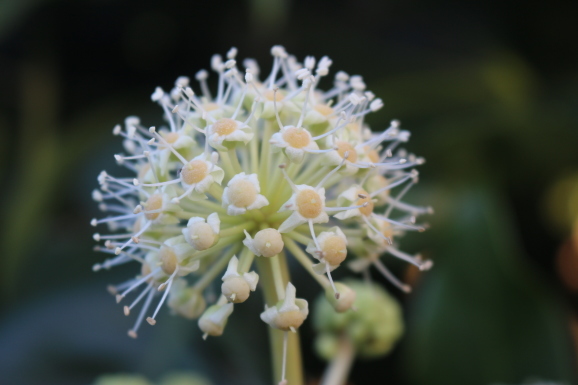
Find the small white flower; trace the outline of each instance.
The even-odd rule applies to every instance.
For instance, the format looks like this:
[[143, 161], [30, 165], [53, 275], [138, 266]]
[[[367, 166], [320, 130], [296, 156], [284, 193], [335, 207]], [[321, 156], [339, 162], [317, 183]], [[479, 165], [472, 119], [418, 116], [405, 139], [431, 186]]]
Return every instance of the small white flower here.
[[178, 219], [174, 216], [172, 212], [179, 208], [172, 201], [170, 192], [167, 191], [163, 192], [158, 192], [150, 195], [145, 202], [142, 202], [142, 208], [145, 218], [157, 224], [173, 224], [178, 223]]
[[286, 331], [292, 330], [293, 331], [300, 327], [308, 315], [308, 302], [304, 299], [296, 298], [296, 288], [290, 281], [287, 285], [285, 293], [285, 298], [277, 303], [276, 305], [268, 308], [266, 307], [264, 312], [260, 313], [261, 320], [275, 328]]
[[329, 217], [325, 211], [325, 189], [321, 187], [316, 188], [306, 185], [295, 185], [296, 189], [289, 200], [281, 206], [280, 211], [292, 210], [293, 212], [280, 226], [278, 230], [281, 233], [289, 232], [299, 225], [309, 222], [316, 223], [325, 223], [329, 221]]
[[169, 294], [168, 305], [175, 313], [188, 319], [196, 319], [202, 314], [206, 307], [206, 302], [201, 293], [193, 287], [187, 285], [187, 281], [184, 279], [177, 279], [174, 283], [173, 287]]
[[335, 166], [340, 164], [345, 159], [344, 167], [340, 171], [341, 174], [346, 175], [354, 175], [360, 168], [354, 165], [358, 162], [358, 153], [354, 145], [348, 141], [345, 140], [335, 139], [330, 135], [325, 143], [328, 148], [336, 148], [336, 151], [327, 152], [325, 155], [325, 164], [329, 166]]
[[222, 205], [227, 208], [228, 215], [242, 215], [248, 210], [259, 209], [270, 204], [266, 197], [260, 194], [260, 188], [257, 174], [251, 174], [247, 175], [243, 172], [235, 175], [229, 182], [223, 193], [222, 200]]
[[234, 308], [232, 303], [229, 303], [221, 305], [217, 304], [209, 307], [202, 315], [198, 322], [199, 328], [205, 333], [204, 338], [208, 335], [213, 336], [219, 336], [223, 334], [228, 318], [233, 312]]
[[[253, 137], [252, 128], [248, 125], [240, 121], [229, 118], [222, 118], [206, 127], [209, 144], [214, 148], [218, 150], [227, 150], [228, 146], [234, 145], [234, 142], [242, 142], [246, 145]], [[232, 142], [230, 143], [224, 143], [226, 142]]]
[[313, 241], [308, 244], [306, 251], [315, 257], [320, 263], [313, 265], [313, 268], [316, 273], [321, 275], [326, 273], [328, 268], [330, 272], [338, 267], [345, 259], [347, 255], [347, 239], [345, 235], [339, 227], [335, 226], [329, 231], [320, 233], [317, 237], [318, 248]]
[[334, 215], [337, 218], [342, 220], [363, 215], [367, 217], [371, 215], [373, 211], [374, 203], [367, 191], [366, 191], [358, 185], [353, 185], [338, 196], [337, 201], [337, 206], [345, 206], [362, 205], [366, 203], [368, 204], [364, 207], [347, 210]]
[[191, 190], [200, 194], [202, 194], [208, 190], [213, 182], [220, 185], [224, 176], [224, 170], [207, 160], [205, 154], [201, 154], [190, 161], [181, 168], [180, 175], [181, 184], [185, 190]]
[[256, 233], [254, 240], [246, 230], [245, 232], [246, 237], [243, 243], [257, 256], [272, 257], [280, 253], [283, 249], [284, 243], [280, 233], [277, 229], [270, 228], [268, 229], [264, 229]]
[[236, 256], [233, 256], [229, 262], [228, 267], [222, 278], [223, 283], [221, 287], [221, 292], [229, 302], [237, 303], [241, 303], [247, 300], [251, 291], [255, 291], [259, 278], [258, 274], [253, 271], [241, 274], [238, 271], [238, 260]]
[[212, 213], [205, 219], [201, 217], [194, 217], [190, 218], [187, 224], [187, 227], [182, 230], [183, 235], [187, 243], [191, 245], [195, 249], [200, 251], [205, 250], [213, 246], [217, 242], [220, 229], [220, 220], [217, 213]]
[[320, 150], [316, 142], [312, 140], [312, 137], [308, 130], [291, 126], [286, 126], [281, 128], [280, 132], [273, 134], [270, 143], [275, 147], [273, 148], [283, 149], [290, 161], [296, 163], [301, 163], [307, 150]]
[[185, 236], [177, 236], [166, 240], [161, 247], [159, 251], [160, 257], [160, 265], [164, 273], [170, 276], [175, 273], [179, 276], [184, 276], [194, 271], [198, 270], [200, 261], [196, 260], [189, 264], [185, 265], [184, 261], [187, 257], [191, 256], [194, 250], [185, 240]]

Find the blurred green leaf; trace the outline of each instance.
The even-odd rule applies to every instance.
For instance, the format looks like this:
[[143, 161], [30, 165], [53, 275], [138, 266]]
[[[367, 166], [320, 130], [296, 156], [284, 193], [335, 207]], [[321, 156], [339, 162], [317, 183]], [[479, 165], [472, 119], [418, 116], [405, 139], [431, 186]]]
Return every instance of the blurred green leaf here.
[[476, 385], [496, 382], [519, 383], [531, 376], [569, 382], [576, 380], [573, 366], [567, 314], [561, 302], [528, 267], [516, 242], [517, 235], [511, 226], [508, 210], [501, 205], [492, 191], [479, 186], [475, 189], [462, 190], [446, 197], [447, 202], [452, 202], [451, 225], [444, 231], [438, 231], [438, 250], [444, 250], [444, 255], [437, 255], [436, 268], [429, 273], [410, 309], [408, 340], [405, 356], [408, 371], [414, 384]]

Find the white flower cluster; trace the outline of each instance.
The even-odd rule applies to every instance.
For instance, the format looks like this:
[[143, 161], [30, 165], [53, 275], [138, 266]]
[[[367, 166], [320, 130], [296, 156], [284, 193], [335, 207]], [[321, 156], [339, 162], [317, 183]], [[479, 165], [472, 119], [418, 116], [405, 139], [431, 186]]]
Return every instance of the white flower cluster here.
[[[296, 297], [296, 288], [289, 282], [283, 282], [276, 259], [292, 256], [324, 287], [334, 290], [337, 310], [346, 311], [355, 293], [340, 283], [335, 286], [330, 273], [347, 259], [348, 250], [356, 250], [357, 258], [350, 265], [358, 271], [374, 266], [401, 289], [410, 290], [388, 271], [378, 257], [387, 253], [426, 270], [432, 263], [400, 251], [396, 241], [406, 230], [424, 230], [416, 223], [416, 217], [431, 210], [402, 202], [402, 197], [417, 181], [417, 172], [412, 168], [424, 160], [397, 148], [409, 139], [409, 132], [401, 129], [397, 120], [381, 132], [373, 133], [364, 122], [365, 115], [380, 109], [384, 103], [367, 90], [361, 77], [338, 72], [331, 89], [324, 91], [317, 86], [328, 75], [332, 60], [307, 57], [301, 64], [280, 45], [271, 49], [274, 60], [271, 72], [261, 81], [258, 63], [248, 58], [244, 62], [244, 73], [239, 70], [234, 47], [223, 57], [214, 55], [210, 65], [217, 75], [216, 95], [212, 94], [207, 83], [208, 71], [202, 70], [196, 74], [200, 92], [193, 91], [188, 77], [179, 77], [170, 92], [157, 88], [150, 98], [163, 109], [166, 125], [158, 128], [143, 126], [137, 117], [129, 117], [112, 132], [123, 139], [124, 153], [115, 156], [118, 163], [134, 175], [130, 177], [115, 177], [103, 171], [98, 177], [100, 187], [92, 196], [109, 216], [91, 221], [93, 226], [107, 225], [107, 235], [96, 234], [97, 250], [112, 255], [104, 263], [93, 266], [97, 270], [135, 261], [141, 267], [134, 277], [110, 288], [119, 302], [131, 294], [136, 297], [123, 308], [127, 316], [138, 303], [144, 303], [129, 336], [135, 337], [144, 317], [152, 326], [165, 300], [175, 313], [191, 319], [197, 318], [205, 337], [221, 335], [236, 303], [243, 303], [258, 286], [259, 274], [251, 270], [255, 257], [270, 259], [279, 303], [262, 312], [261, 319], [274, 328], [295, 331], [308, 315], [307, 301]], [[221, 275], [223, 295], [207, 308], [205, 291]], [[157, 295], [161, 297], [151, 314], [149, 309]], [[340, 299], [338, 287], [346, 294]]]

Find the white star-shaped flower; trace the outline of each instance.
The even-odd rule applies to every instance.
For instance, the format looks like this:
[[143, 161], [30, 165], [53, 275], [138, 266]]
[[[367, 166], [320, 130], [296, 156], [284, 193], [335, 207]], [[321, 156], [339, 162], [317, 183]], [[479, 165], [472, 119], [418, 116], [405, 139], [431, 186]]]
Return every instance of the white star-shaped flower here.
[[251, 132], [252, 128], [248, 125], [240, 121], [229, 118], [222, 118], [206, 127], [209, 144], [214, 148], [218, 150], [224, 151], [228, 149], [228, 146], [234, 145], [234, 142], [242, 142], [246, 144], [253, 138], [254, 134]]
[[260, 187], [257, 174], [251, 174], [247, 175], [243, 172], [236, 175], [229, 181], [227, 186], [224, 190], [222, 198], [222, 205], [227, 208], [227, 215], [242, 215], [248, 210], [259, 209], [270, 204], [266, 197], [260, 194]]
[[317, 143], [313, 140], [311, 135], [307, 129], [290, 126], [285, 126], [280, 129], [280, 132], [273, 134], [270, 142], [273, 146], [274, 149], [283, 149], [290, 161], [296, 163], [301, 163], [306, 152], [319, 150]]

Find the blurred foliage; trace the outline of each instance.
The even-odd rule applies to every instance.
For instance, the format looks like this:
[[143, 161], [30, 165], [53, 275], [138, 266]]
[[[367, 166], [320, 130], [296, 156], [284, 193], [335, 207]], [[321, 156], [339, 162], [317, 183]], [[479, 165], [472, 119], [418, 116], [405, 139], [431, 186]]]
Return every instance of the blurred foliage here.
[[[148, 381], [147, 379], [140, 375], [120, 374], [113, 374], [109, 375], [104, 375], [99, 377], [93, 385], [153, 385], [153, 383]], [[210, 383], [205, 379], [193, 373], [181, 372], [174, 372], [163, 376], [159, 382], [156, 382], [157, 385], [210, 385]]]
[[[327, 54], [334, 60], [334, 68], [364, 75], [369, 88], [385, 101], [385, 109], [367, 119], [374, 128], [384, 127], [390, 118], [398, 118], [413, 135], [407, 149], [425, 157], [429, 163], [420, 169], [422, 180], [409, 199], [434, 206], [430, 232], [405, 238], [403, 246], [433, 258], [436, 266], [418, 279], [415, 293], [406, 297], [389, 288], [405, 304], [408, 329], [400, 344], [386, 360], [358, 364], [352, 372], [352, 383], [441, 384], [520, 383], [531, 376], [576, 384], [577, 302], [570, 286], [561, 285], [554, 266], [557, 253], [571, 262], [557, 265], [570, 277], [578, 253], [570, 240], [576, 218], [576, 177], [578, 170], [578, 53], [575, 49], [577, 2], [566, 1], [550, 3], [501, 1], [471, 3], [378, 1], [280, 1], [213, 2], [180, 4], [140, 1], [0, 1], [0, 198], [0, 263], [2, 299], [0, 315], [0, 384], [75, 384], [91, 382], [98, 373], [139, 372], [152, 379], [169, 370], [194, 369], [219, 383], [263, 384], [268, 379], [266, 329], [253, 318], [262, 308], [257, 297], [231, 320], [224, 336], [201, 345], [195, 324], [168, 318], [135, 342], [123, 337], [128, 324], [101, 286], [122, 280], [130, 268], [94, 275], [89, 267], [100, 258], [90, 251], [92, 243], [89, 221], [98, 212], [90, 197], [99, 170], [115, 170], [113, 155], [122, 147], [109, 131], [127, 115], [138, 114], [146, 124], [157, 124], [158, 111], [147, 98], [157, 85], [169, 86], [177, 76], [206, 68], [211, 55], [237, 45], [241, 57], [256, 57], [265, 70], [269, 64], [268, 47], [281, 43], [298, 56]], [[312, 378], [320, 375], [323, 365], [311, 352], [312, 331], [304, 330], [305, 368]], [[319, 291], [311, 282], [299, 283], [310, 287], [310, 300]], [[391, 261], [392, 269], [402, 275], [404, 266]]]

